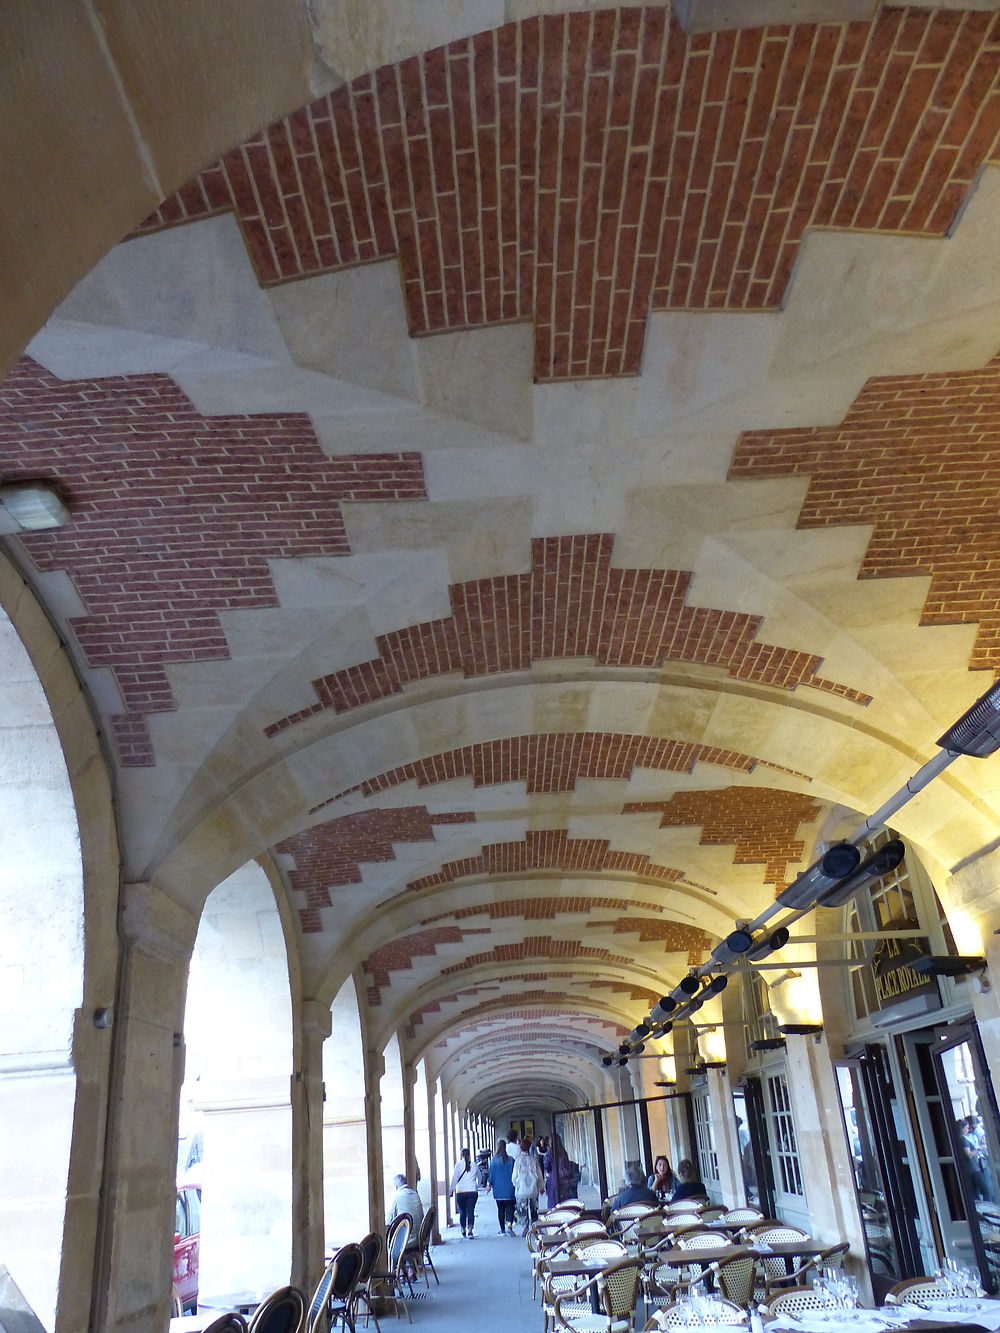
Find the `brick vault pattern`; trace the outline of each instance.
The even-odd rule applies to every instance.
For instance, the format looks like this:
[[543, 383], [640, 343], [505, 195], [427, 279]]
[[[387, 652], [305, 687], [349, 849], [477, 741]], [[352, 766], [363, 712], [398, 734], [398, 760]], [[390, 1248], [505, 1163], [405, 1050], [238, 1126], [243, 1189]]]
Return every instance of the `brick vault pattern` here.
[[528, 669], [534, 661], [585, 657], [613, 667], [657, 668], [670, 661], [725, 668], [732, 677], [791, 690], [801, 684], [822, 689], [863, 705], [870, 697], [817, 676], [821, 657], [756, 641], [762, 617], [685, 605], [691, 573], [675, 570], [612, 568], [612, 534], [582, 536], [533, 539], [529, 572], [449, 585], [452, 616], [420, 623], [377, 637], [378, 657], [312, 681], [318, 702], [266, 727], [270, 737], [330, 707], [339, 714], [399, 693], [405, 683], [460, 671], [468, 678]]
[[432, 755], [379, 774], [339, 793], [314, 809], [321, 809], [357, 791], [367, 797], [412, 780], [421, 787], [471, 776], [476, 787], [523, 781], [529, 794], [574, 791], [579, 778], [629, 780], [635, 767], [667, 772], [692, 773], [695, 763], [707, 763], [751, 774], [757, 765], [791, 774], [790, 770], [756, 757], [716, 747], [667, 738], [615, 733], [578, 732], [574, 733], [536, 733], [478, 743]]
[[4, 480], [55, 478], [72, 511], [67, 527], [21, 537], [22, 544], [40, 571], [66, 570], [88, 611], [70, 623], [89, 667], [112, 669], [128, 711], [113, 718], [115, 739], [123, 765], [152, 766], [154, 755], [145, 717], [175, 708], [164, 665], [229, 657], [218, 614], [221, 610], [277, 606], [268, 559], [349, 554], [341, 503], [425, 498], [422, 461], [415, 453], [326, 458], [306, 414], [202, 417], [175, 383], [164, 374], [62, 382], [25, 357], [0, 388], [0, 458]]
[[987, 14], [884, 12], [873, 23], [779, 27], [687, 37], [661, 6], [526, 19], [385, 68], [312, 103], [234, 151], [160, 207], [144, 230], [233, 209], [261, 282], [269, 284], [398, 254], [410, 329], [417, 334], [534, 317], [536, 378], [636, 374], [649, 309], [778, 307], [807, 226], [944, 234], [980, 166], [997, 149], [1000, 115], [996, 86], [1000, 23]]
[[998, 356], [979, 371], [874, 378], [868, 382], [839, 427], [747, 432], [739, 439], [729, 475], [737, 477], [768, 477], [802, 473], [811, 478], [799, 519], [800, 528], [870, 522], [875, 528], [859, 572], [861, 578], [930, 574], [930, 587], [921, 618], [924, 625], [978, 623], [979, 629], [969, 667], [1000, 672], [1000, 569], [996, 558], [1000, 524], [993, 491], [1000, 454], [1000, 360]]
[[294, 866], [288, 873], [291, 890], [305, 894], [306, 902], [299, 912], [302, 929], [306, 934], [322, 930], [320, 909], [331, 905], [330, 888], [361, 882], [360, 864], [391, 861], [396, 858], [392, 843], [433, 841], [435, 826], [475, 822], [473, 811], [431, 815], [424, 806], [403, 808], [368, 811], [317, 825], [275, 845], [275, 852], [293, 858]]
[[676, 793], [665, 802], [631, 802], [624, 806], [623, 813], [660, 813], [660, 827], [701, 826], [700, 843], [707, 845], [735, 845], [734, 864], [764, 864], [764, 882], [773, 883], [778, 891], [784, 887], [788, 863], [802, 860], [805, 844], [796, 836], [801, 825], [815, 822], [822, 811], [821, 805], [809, 797], [788, 791], [746, 787], [732, 787], [720, 790]]
[[557, 915], [587, 915], [594, 911], [647, 911], [661, 914], [666, 909], [662, 905], [615, 897], [583, 895], [522, 898], [472, 905], [423, 919], [422, 924], [427, 925], [445, 919], [458, 921], [476, 916], [488, 916], [491, 921], [517, 918], [528, 920], [554, 920]]
[[461, 944], [467, 937], [489, 935], [489, 928], [460, 928], [453, 926], [439, 926], [418, 931], [395, 940], [373, 951], [363, 962], [363, 971], [370, 979], [367, 991], [368, 1001], [373, 1006], [381, 1005], [381, 991], [391, 985], [390, 972], [413, 969], [413, 958], [435, 956], [438, 944]]
[[[524, 1024], [542, 1025], [541, 1031], [549, 1020], [562, 1020], [569, 1026], [571, 1031], [577, 1033], [586, 1028], [595, 1028], [612, 1033], [616, 1038], [625, 1035], [628, 1029], [616, 1021], [603, 1021], [590, 1014], [566, 1011], [560, 1012], [551, 1008], [536, 1008], [532, 1009], [516, 1009], [503, 1016], [502, 1021], [506, 1030], [513, 1030]], [[496, 1030], [496, 1023], [488, 1021], [479, 1022], [469, 1021], [454, 1029], [447, 1036], [435, 1042], [435, 1049], [445, 1049], [450, 1042], [475, 1032]], [[480, 1010], [496, 1007], [503, 1002], [493, 1002], [493, 1004], [480, 1006], [477, 1010], [463, 1016], [470, 1020], [476, 1017]], [[526, 997], [518, 997], [519, 1003]]]
[[[528, 830], [525, 841], [511, 841], [484, 845], [481, 854], [444, 863], [439, 871], [408, 883], [407, 890], [420, 891], [474, 876], [523, 873], [534, 870], [580, 871], [593, 873], [608, 872], [633, 875], [662, 884], [690, 884], [679, 869], [653, 863], [645, 853], [612, 850], [607, 839], [571, 839], [565, 829]], [[702, 892], [714, 892], [697, 885]]]
[[[493, 949], [470, 955], [458, 963], [447, 966], [441, 970], [441, 976], [453, 976], [476, 967], [527, 961], [534, 958], [591, 960], [603, 963], [614, 969], [634, 967], [635, 958], [611, 953], [608, 949], [584, 945], [579, 940], [546, 936], [528, 936], [524, 940], [496, 945]], [[674, 922], [656, 923], [665, 927], [662, 939], [666, 940], [665, 952], [685, 952], [690, 963], [700, 963], [703, 950], [711, 944], [707, 933], [697, 928]]]

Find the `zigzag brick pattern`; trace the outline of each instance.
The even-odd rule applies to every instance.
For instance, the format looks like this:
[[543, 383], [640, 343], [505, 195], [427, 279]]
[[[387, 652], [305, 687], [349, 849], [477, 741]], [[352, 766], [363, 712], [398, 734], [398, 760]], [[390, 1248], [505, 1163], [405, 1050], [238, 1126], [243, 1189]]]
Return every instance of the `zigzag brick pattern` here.
[[867, 383], [838, 428], [744, 432], [737, 445], [729, 475], [743, 478], [805, 474], [811, 478], [799, 519], [800, 528], [870, 522], [874, 530], [859, 572], [859, 578], [930, 575], [931, 580], [921, 619], [927, 625], [979, 623], [969, 668], [1000, 672], [1000, 570], [996, 557], [1000, 526], [991, 489], [1000, 457], [1000, 356], [980, 370], [875, 378]]
[[563, 897], [544, 897], [522, 898], [473, 905], [424, 919], [424, 925], [446, 919], [461, 920], [484, 915], [493, 920], [520, 919], [529, 920], [554, 920], [557, 915], [586, 915], [593, 911], [607, 910], [616, 911], [647, 911], [661, 913], [666, 909], [661, 905], [641, 902], [623, 898], [582, 895], [568, 895]]
[[801, 825], [815, 823], [823, 809], [818, 802], [797, 793], [763, 788], [730, 787], [719, 790], [675, 793], [667, 802], [627, 802], [622, 813], [660, 813], [660, 827], [701, 826], [700, 842], [705, 845], [735, 845], [734, 864], [764, 864], [764, 879], [779, 890], [784, 887], [788, 864], [802, 860], [805, 844], [796, 836]]
[[384, 68], [306, 106], [238, 148], [160, 207], [143, 231], [233, 209], [261, 283], [270, 284], [398, 255], [411, 333], [419, 334], [534, 318], [536, 379], [636, 374], [649, 309], [775, 309], [780, 304], [805, 229], [816, 226], [941, 235], [949, 228], [980, 165], [997, 151], [1000, 116], [997, 84], [1000, 20], [988, 14], [885, 9], [872, 23], [778, 26], [687, 37], [662, 6], [528, 18]]
[[412, 780], [421, 787], [471, 777], [476, 787], [523, 781], [529, 794], [574, 791], [579, 778], [629, 780], [636, 767], [665, 772], [692, 773], [695, 763], [707, 763], [751, 774], [758, 765], [788, 773], [793, 771], [749, 755], [717, 747], [659, 737], [614, 733], [577, 732], [573, 733], [535, 733], [473, 744], [457, 749], [441, 752], [376, 775], [337, 794], [317, 810], [358, 791], [367, 797]]
[[228, 658], [229, 652], [219, 619], [220, 610], [277, 606], [268, 559], [350, 554], [341, 504], [426, 498], [419, 453], [326, 457], [306, 414], [202, 417], [170, 377], [159, 374], [63, 382], [24, 357], [0, 388], [0, 454], [4, 480], [52, 478], [69, 504], [72, 519], [65, 527], [22, 536], [20, 542], [40, 571], [66, 570], [87, 610], [71, 624], [88, 666], [113, 671], [127, 711], [112, 720], [119, 757], [125, 766], [151, 766], [155, 761], [146, 716], [175, 708], [165, 664]]
[[756, 641], [762, 617], [686, 605], [690, 572], [612, 567], [612, 534], [533, 539], [529, 572], [449, 585], [452, 616], [377, 636], [378, 657], [312, 681], [318, 702], [265, 728], [270, 737], [330, 707], [340, 714], [398, 693], [406, 683], [458, 671], [468, 678], [529, 669], [533, 661], [587, 657], [604, 666], [655, 669], [670, 661], [724, 668], [732, 677], [790, 690], [801, 684], [831, 691], [864, 705], [871, 698], [818, 677], [819, 656]]
[[468, 936], [476, 936], [488, 933], [487, 929], [463, 929], [453, 926], [438, 926], [409, 934], [394, 940], [371, 953], [363, 962], [363, 971], [371, 979], [367, 991], [369, 1005], [378, 1006], [381, 1002], [381, 991], [391, 985], [390, 972], [412, 969], [414, 958], [435, 956], [438, 945], [460, 943]]
[[[632, 875], [664, 884], [688, 883], [680, 870], [651, 862], [647, 854], [612, 850], [607, 839], [571, 839], [565, 829], [528, 830], [525, 841], [512, 841], [485, 845], [478, 855], [444, 863], [439, 871], [408, 883], [408, 890], [417, 892], [474, 876], [523, 873], [534, 870], [559, 870], [598, 873], [605, 871]], [[702, 892], [713, 892], [697, 885]]]
[[322, 930], [321, 909], [331, 906], [330, 888], [361, 882], [361, 862], [375, 863], [395, 860], [393, 843], [433, 841], [435, 826], [475, 822], [474, 812], [458, 812], [430, 816], [425, 806], [404, 808], [366, 811], [311, 827], [275, 845], [275, 852], [293, 858], [294, 866], [288, 873], [291, 890], [305, 895], [305, 904], [299, 911], [303, 933], [313, 933]]
[[[459, 963], [441, 969], [441, 976], [450, 976], [481, 966], [525, 961], [534, 958], [596, 960], [614, 968], [626, 968], [635, 966], [635, 960], [623, 955], [613, 954], [607, 949], [583, 945], [579, 940], [544, 936], [528, 936], [524, 940], [496, 945], [493, 949], [470, 955]], [[675, 923], [668, 923], [671, 928], [666, 952], [683, 951], [689, 955], [689, 961], [700, 962], [702, 949], [710, 942], [707, 934], [697, 928]]]

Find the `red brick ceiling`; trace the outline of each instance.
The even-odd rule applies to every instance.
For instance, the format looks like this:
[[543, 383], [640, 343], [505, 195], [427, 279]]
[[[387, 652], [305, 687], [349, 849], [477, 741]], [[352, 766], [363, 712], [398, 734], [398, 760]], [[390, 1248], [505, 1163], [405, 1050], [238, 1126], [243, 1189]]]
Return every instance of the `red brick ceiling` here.
[[600, 665], [657, 668], [669, 661], [723, 667], [733, 677], [791, 690], [802, 684], [825, 690], [865, 705], [871, 698], [818, 676], [821, 657], [757, 641], [761, 616], [691, 607], [685, 604], [691, 573], [677, 571], [612, 567], [613, 534], [533, 539], [530, 571], [450, 585], [451, 617], [415, 624], [375, 638], [380, 656], [313, 681], [317, 703], [271, 724], [266, 733], [272, 736], [330, 707], [339, 714], [398, 693], [405, 683], [460, 671], [468, 678], [530, 668], [533, 661], [593, 657]]
[[520, 918], [527, 920], [553, 920], [559, 915], [586, 915], [593, 911], [648, 911], [662, 913], [665, 909], [663, 905], [638, 901], [624, 898], [574, 894], [557, 897], [541, 895], [470, 905], [424, 919], [424, 925], [447, 919], [456, 921], [484, 915], [493, 920]]
[[979, 629], [969, 668], [1000, 672], [1000, 516], [997, 511], [997, 467], [1000, 462], [1000, 355], [981, 370], [874, 378], [870, 380], [838, 427], [747, 432], [740, 437], [730, 471], [732, 477], [810, 476], [809, 488], [799, 518], [799, 527], [820, 527], [854, 523], [875, 525], [859, 574], [861, 578], [930, 574], [931, 582], [921, 619], [924, 624], [978, 623]]
[[873, 23], [779, 27], [687, 37], [661, 6], [527, 19], [380, 70], [307, 106], [232, 152], [160, 208], [145, 230], [233, 209], [261, 282], [272, 283], [398, 255], [410, 328], [416, 334], [529, 318], [534, 320], [536, 378], [636, 374], [649, 309], [775, 309], [780, 303], [807, 226], [943, 235], [982, 163], [997, 152], [1000, 100], [996, 94], [1000, 19], [987, 14], [884, 9]]
[[524, 781], [528, 795], [574, 791], [579, 778], [630, 780], [635, 767], [662, 772], [692, 773], [696, 762], [752, 773], [757, 765], [787, 773], [788, 769], [750, 755], [696, 743], [659, 737], [603, 732], [572, 732], [564, 733], [536, 733], [477, 743], [429, 756], [382, 773], [337, 794], [317, 810], [357, 791], [368, 797], [411, 780], [421, 787], [471, 777], [476, 787]]
[[55, 479], [73, 514], [67, 527], [24, 535], [21, 542], [40, 571], [67, 570], [87, 610], [71, 624], [88, 666], [112, 670], [128, 710], [112, 719], [119, 756], [125, 766], [154, 764], [146, 716], [176, 707], [164, 665], [229, 657], [219, 611], [277, 606], [268, 559], [348, 555], [350, 550], [341, 503], [425, 499], [422, 459], [414, 453], [326, 457], [305, 414], [202, 417], [170, 378], [160, 374], [63, 382], [26, 357], [0, 387], [0, 447], [4, 480]]
[[730, 787], [722, 790], [676, 792], [666, 801], [633, 802], [625, 804], [624, 813], [660, 813], [660, 827], [701, 826], [700, 843], [707, 845], [735, 845], [734, 864], [765, 864], [765, 881], [775, 885], [778, 890], [784, 887], [788, 864], [802, 859], [805, 843], [796, 836], [802, 824], [815, 823], [824, 808], [810, 797], [787, 791], [752, 787]]

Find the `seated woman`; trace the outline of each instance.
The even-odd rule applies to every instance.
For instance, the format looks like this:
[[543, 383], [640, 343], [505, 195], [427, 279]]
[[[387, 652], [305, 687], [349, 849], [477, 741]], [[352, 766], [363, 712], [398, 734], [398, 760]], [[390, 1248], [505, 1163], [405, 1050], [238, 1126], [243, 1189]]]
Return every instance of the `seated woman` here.
[[647, 1187], [656, 1194], [658, 1201], [662, 1202], [666, 1200], [674, 1184], [674, 1174], [666, 1155], [658, 1155], [655, 1160], [653, 1173], [647, 1178]]
[[685, 1158], [680, 1161], [676, 1170], [674, 1187], [670, 1197], [672, 1203], [691, 1198], [704, 1198], [708, 1196], [704, 1185], [698, 1177], [696, 1169], [692, 1161]]

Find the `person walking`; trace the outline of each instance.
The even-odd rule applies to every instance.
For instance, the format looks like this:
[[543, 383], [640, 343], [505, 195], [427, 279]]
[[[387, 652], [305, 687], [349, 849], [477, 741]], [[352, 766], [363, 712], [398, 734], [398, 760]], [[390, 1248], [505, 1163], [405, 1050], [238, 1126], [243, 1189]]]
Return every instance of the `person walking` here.
[[460, 1159], [456, 1165], [451, 1182], [450, 1191], [455, 1198], [459, 1213], [462, 1237], [473, 1238], [474, 1230], [475, 1210], [478, 1197], [478, 1173], [471, 1161], [470, 1149], [466, 1146], [461, 1151]]
[[522, 1236], [526, 1236], [530, 1225], [538, 1216], [538, 1196], [543, 1183], [541, 1170], [536, 1157], [530, 1152], [531, 1142], [527, 1137], [521, 1140], [519, 1155], [514, 1163], [513, 1180], [517, 1213], [523, 1214], [523, 1225]]
[[514, 1160], [506, 1153], [506, 1139], [500, 1138], [497, 1142], [497, 1150], [490, 1164], [487, 1187], [487, 1191], [493, 1193], [497, 1208], [499, 1224], [499, 1234], [503, 1235], [507, 1232], [514, 1236], [513, 1222], [515, 1206], [515, 1192], [512, 1178], [513, 1174]]

